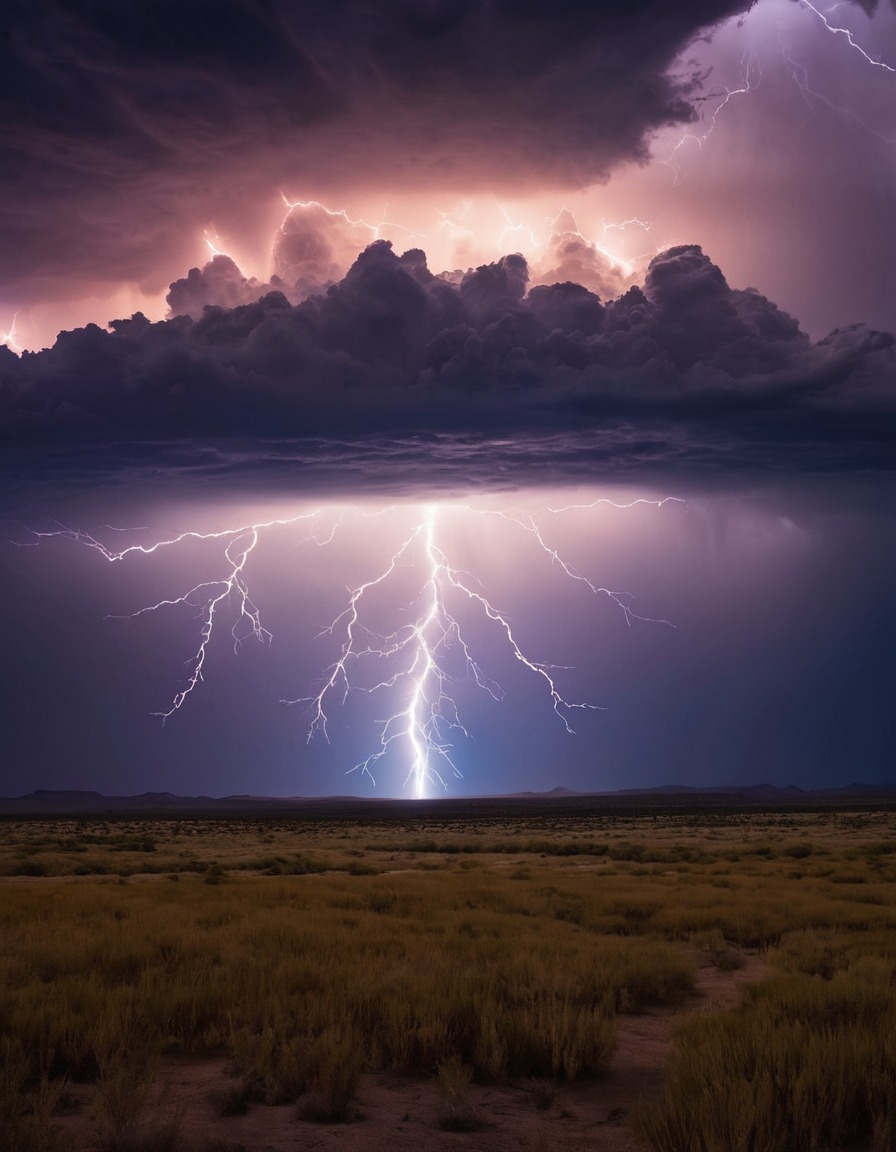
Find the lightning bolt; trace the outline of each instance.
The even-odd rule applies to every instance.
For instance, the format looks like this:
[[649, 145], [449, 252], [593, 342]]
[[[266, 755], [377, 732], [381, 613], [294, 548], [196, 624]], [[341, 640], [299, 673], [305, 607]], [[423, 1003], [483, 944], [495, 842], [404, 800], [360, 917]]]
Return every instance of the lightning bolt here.
[[559, 227], [561, 220], [568, 222], [573, 219], [573, 214], [564, 206], [548, 222], [550, 237], [569, 234], [574, 236], [601, 254], [627, 277], [632, 276], [636, 263], [648, 255], [654, 255], [658, 248], [652, 252], [639, 254], [629, 259], [624, 258], [607, 247], [609, 233], [616, 232], [623, 234], [631, 227], [637, 227], [648, 233], [652, 226], [650, 222], [634, 217], [614, 222], [601, 217], [601, 239], [589, 238], [576, 226], [574, 230]]
[[283, 232], [291, 214], [298, 209], [318, 208], [330, 217], [340, 219], [354, 227], [362, 227], [370, 231], [372, 240], [380, 239], [380, 225], [372, 224], [361, 218], [354, 218], [348, 215], [347, 209], [332, 210], [318, 200], [298, 200], [292, 201], [282, 192], [281, 198], [286, 210], [279, 226], [279, 232]]
[[511, 216], [508, 209], [495, 198], [494, 202], [504, 220], [504, 225], [498, 237], [498, 247], [503, 250], [505, 242], [509, 236], [515, 234], [527, 237], [530, 247], [535, 249], [543, 247], [547, 241], [538, 239], [533, 229], [525, 220], [515, 221]]
[[703, 101], [718, 101], [709, 113], [707, 129], [700, 134], [688, 133], [681, 136], [668, 156], [660, 161], [674, 171], [674, 182], [677, 183], [681, 172], [681, 166], [677, 161], [678, 154], [686, 144], [693, 143], [701, 150], [712, 135], [725, 108], [737, 97], [746, 96], [762, 82], [762, 72], [759, 58], [753, 49], [745, 49], [741, 57], [741, 86], [736, 88], [724, 87], [709, 93]]
[[[539, 552], [570, 581], [612, 601], [627, 622], [670, 623], [635, 613], [629, 595], [601, 586], [577, 570], [547, 538], [535, 512], [474, 507], [469, 504], [425, 504], [381, 570], [349, 591], [345, 607], [320, 635], [338, 640], [339, 651], [312, 695], [281, 702], [306, 707], [310, 716], [306, 740], [328, 739], [329, 709], [356, 691], [395, 702], [378, 724], [374, 751], [348, 770], [374, 779], [379, 762], [392, 750], [405, 746], [408, 765], [405, 783], [418, 799], [432, 786], [446, 788], [446, 775], [462, 776], [453, 756], [453, 733], [470, 738], [451, 686], [464, 679], [500, 702], [505, 692], [485, 671], [469, 630], [479, 638], [490, 630], [500, 637], [510, 655], [542, 685], [552, 710], [570, 734], [575, 711], [599, 709], [594, 703], [568, 699], [561, 690], [556, 673], [567, 669], [527, 655], [508, 614], [497, 606], [479, 580], [453, 562], [440, 539], [439, 529], [446, 512], [483, 519], [496, 518], [521, 530]], [[188, 530], [150, 543], [138, 542], [116, 547], [106, 542], [109, 524], [86, 532], [52, 521], [41, 527], [26, 527], [27, 544], [58, 536], [95, 551], [108, 562], [118, 563], [130, 556], [148, 556], [195, 540], [221, 544], [222, 571], [215, 578], [197, 583], [179, 595], [161, 599], [117, 619], [132, 619], [164, 610], [187, 608], [198, 618], [197, 643], [188, 661], [186, 678], [165, 709], [152, 713], [166, 722], [181, 708], [201, 683], [215, 633], [227, 625], [235, 654], [250, 640], [269, 646], [272, 638], [250, 593], [247, 570], [263, 533], [304, 526], [304, 542], [326, 548], [346, 523], [349, 511], [368, 520], [385, 516], [399, 507], [393, 505], [371, 513], [352, 509], [325, 513], [320, 508], [292, 516], [241, 523], [215, 531]], [[374, 627], [376, 593], [402, 581], [411, 570], [419, 575], [414, 593], [399, 599], [399, 622], [388, 631]], [[625, 504], [602, 498], [591, 502], [546, 509], [551, 517], [604, 504], [623, 509], [642, 503], [660, 508], [669, 500], [638, 499]]]
[[[463, 222], [477, 209], [473, 200], [464, 200], [450, 211], [436, 209], [437, 219], [423, 231], [411, 229], [388, 217], [388, 205], [384, 205], [380, 218], [375, 220], [351, 215], [347, 209], [334, 209], [317, 200], [290, 199], [281, 191], [280, 198], [286, 210], [279, 224], [271, 250], [271, 263], [277, 242], [276, 236], [285, 236], [291, 214], [298, 210], [315, 209], [354, 228], [366, 230], [371, 241], [388, 238], [399, 232], [405, 241], [425, 246], [432, 237], [441, 233], [454, 242], [472, 239], [478, 233]], [[557, 229], [560, 220], [572, 218], [567, 209], [561, 208], [553, 217], [544, 216], [534, 223], [527, 216], [517, 217], [512, 214], [510, 208], [496, 197], [491, 197], [490, 202], [499, 218], [491, 247], [501, 252], [522, 251], [531, 256], [544, 250], [551, 239], [566, 229]], [[642, 255], [626, 260], [612, 250], [608, 243], [611, 233], [624, 234], [628, 228], [637, 227], [648, 233], [652, 224], [635, 216], [615, 222], [602, 219], [600, 236], [588, 237], [577, 228], [573, 234], [598, 251], [627, 276], [632, 274], [634, 264]], [[218, 254], [217, 235], [207, 232], [203, 236], [212, 254]]]
[[277, 234], [281, 236], [285, 233], [290, 216], [296, 210], [317, 208], [332, 219], [339, 219], [352, 227], [364, 229], [369, 232], [371, 241], [382, 239], [387, 231], [396, 231], [402, 233], [406, 238], [416, 241], [425, 241], [436, 228], [440, 227], [446, 218], [446, 214], [439, 214], [442, 218], [438, 224], [423, 232], [415, 231], [395, 221], [388, 219], [388, 204], [384, 204], [380, 219], [374, 222], [358, 217], [351, 216], [346, 209], [332, 209], [318, 200], [291, 200], [281, 191], [280, 196], [286, 210], [278, 227]]
[[[341, 652], [326, 673], [315, 696], [282, 702], [310, 705], [313, 714], [307, 741], [319, 734], [327, 738], [327, 701], [332, 695], [344, 699], [359, 686], [359, 674], [368, 663], [399, 664], [399, 668], [362, 691], [370, 693], [395, 692], [403, 693], [404, 704], [380, 721], [378, 744], [374, 752], [351, 768], [374, 779], [373, 770], [396, 742], [406, 740], [411, 753], [407, 778], [417, 798], [425, 796], [428, 783], [446, 787], [441, 768], [458, 777], [462, 775], [451, 755], [450, 735], [453, 730], [470, 737], [448, 688], [453, 679], [444, 659], [458, 649], [466, 677], [496, 700], [504, 699], [503, 689], [487, 676], [471, 650], [458, 617], [449, 610], [448, 594], [467, 602], [481, 618], [497, 627], [514, 658], [543, 683], [554, 711], [571, 735], [574, 731], [569, 720], [574, 710], [597, 710], [596, 704], [568, 700], [559, 690], [554, 674], [558, 666], [529, 658], [519, 644], [508, 616], [493, 604], [476, 578], [454, 566], [436, 538], [439, 506], [430, 504], [379, 575], [351, 590], [346, 608], [324, 631], [327, 636], [341, 635]], [[410, 561], [415, 548], [425, 575], [416, 600], [418, 612], [411, 621], [385, 636], [364, 624], [364, 598], [391, 578], [401, 565]], [[458, 510], [471, 516], [495, 517], [521, 528], [568, 579], [584, 584], [594, 595], [605, 595], [621, 610], [629, 626], [633, 620], [669, 625], [668, 621], [643, 616], [633, 611], [628, 596], [598, 585], [580, 573], [546, 540], [532, 513], [501, 510], [483, 510], [464, 505]], [[640, 503], [660, 507], [667, 501], [636, 500], [623, 505], [603, 498], [590, 503], [549, 510], [554, 515], [580, 508], [593, 509], [601, 503], [624, 509]]]
[[[793, 57], [782, 43], [781, 50], [784, 64], [791, 78], [800, 90], [808, 106], [812, 108], [812, 100], [822, 103], [832, 111], [851, 119], [876, 138], [891, 146], [896, 142], [896, 138], [879, 130], [852, 109], [845, 107], [814, 87], [810, 82], [808, 68]], [[800, 0], [801, 8], [807, 9], [819, 18], [824, 28], [834, 36], [843, 35], [851, 48], [861, 56], [867, 64], [889, 73], [896, 72], [895, 68], [869, 53], [858, 44], [849, 29], [831, 24], [828, 17], [807, 0]]]
[[857, 42], [848, 28], [832, 25], [824, 14], [808, 0], [799, 0], [802, 7], [808, 9], [817, 16], [827, 30], [833, 35], [840, 35], [845, 37], [850, 47], [860, 55], [871, 65], [892, 73], [896, 72], [895, 68], [868, 53]]
[[869, 133], [888, 145], [896, 144], [896, 136], [889, 136], [879, 131], [851, 109], [843, 107], [812, 86], [807, 67], [792, 58], [786, 48], [782, 44], [782, 58], [792, 80], [800, 90], [808, 107], [812, 109], [812, 99], [817, 100], [834, 112], [852, 120]]
[[[466, 667], [478, 686], [488, 691], [495, 700], [503, 697], [500, 689], [485, 677], [472, 655], [459, 623], [446, 606], [446, 589], [455, 589], [480, 606], [490, 620], [501, 622], [515, 654], [533, 670], [544, 675], [553, 689], [550, 677], [540, 666], [525, 660], [505, 619], [465, 575], [452, 566], [435, 538], [438, 506], [430, 505], [379, 575], [352, 590], [347, 607], [325, 631], [329, 636], [342, 629], [341, 651], [314, 697], [284, 703], [310, 703], [313, 709], [308, 741], [320, 734], [327, 738], [326, 698], [341, 689], [344, 699], [356, 684], [354, 668], [373, 659], [377, 664], [400, 664], [397, 670], [365, 690], [371, 693], [400, 689], [405, 703], [381, 722], [378, 748], [352, 769], [373, 778], [373, 768], [396, 741], [403, 739], [408, 743], [411, 761], [406, 781], [412, 781], [414, 797], [423, 798], [428, 783], [446, 784], [437, 764], [447, 766], [456, 777], [462, 775], [453, 760], [447, 736], [453, 729], [469, 735], [458, 714], [457, 704], [445, 688], [452, 679], [444, 665], [444, 655], [454, 646], [460, 647]], [[418, 599], [419, 611], [414, 619], [389, 635], [378, 636], [362, 622], [365, 597], [393, 575], [416, 546], [425, 575]]]
[[270, 644], [273, 635], [261, 624], [260, 612], [250, 597], [245, 571], [250, 556], [257, 546], [260, 533], [266, 529], [295, 525], [302, 521], [313, 521], [320, 513], [316, 511], [288, 518], [276, 519], [209, 532], [187, 531], [149, 544], [135, 543], [118, 549], [108, 546], [98, 535], [101, 531], [130, 532], [106, 524], [87, 532], [56, 523], [45, 529], [28, 527], [26, 531], [34, 544], [45, 538], [61, 537], [96, 551], [107, 561], [117, 564], [133, 553], [147, 556], [189, 541], [222, 541], [226, 570], [215, 580], [198, 583], [179, 596], [163, 599], [123, 616], [111, 616], [106, 619], [132, 619], [176, 606], [189, 607], [200, 620], [198, 644], [187, 663], [187, 678], [184, 686], [175, 693], [166, 709], [151, 713], [165, 721], [178, 711], [203, 679], [203, 673], [217, 618], [228, 605], [236, 606], [231, 631], [234, 650], [238, 654], [245, 641], [252, 638], [264, 644]]

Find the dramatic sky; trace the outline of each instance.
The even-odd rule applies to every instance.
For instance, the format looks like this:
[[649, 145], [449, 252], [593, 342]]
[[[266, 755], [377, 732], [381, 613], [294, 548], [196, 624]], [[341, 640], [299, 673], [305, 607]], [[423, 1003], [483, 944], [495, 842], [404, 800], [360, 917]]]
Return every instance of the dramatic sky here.
[[[346, 774], [411, 715], [416, 691], [451, 752], [430, 759], [451, 793], [770, 782], [807, 787], [896, 781], [896, 520], [896, 292], [896, 6], [887, 0], [710, 0], [589, 3], [559, 0], [98, 1], [84, 5], [12, 0], [0, 19], [0, 573], [5, 610], [2, 794], [61, 787], [117, 792], [371, 794], [371, 775]], [[412, 794], [413, 732], [372, 767], [377, 795]], [[348, 670], [325, 696], [328, 744], [313, 703], [350, 639]]]

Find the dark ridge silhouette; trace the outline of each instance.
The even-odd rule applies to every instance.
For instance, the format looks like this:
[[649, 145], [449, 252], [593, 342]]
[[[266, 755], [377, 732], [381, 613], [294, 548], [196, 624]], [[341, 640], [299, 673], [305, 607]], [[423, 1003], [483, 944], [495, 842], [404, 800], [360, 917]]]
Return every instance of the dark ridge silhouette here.
[[329, 796], [325, 797], [274, 797], [245, 794], [220, 797], [175, 795], [169, 792], [151, 792], [130, 796], [107, 796], [95, 791], [38, 790], [24, 796], [0, 798], [0, 817], [61, 817], [78, 815], [137, 816], [194, 815], [223, 816], [287, 815], [298, 818], [403, 819], [410, 814], [441, 819], [466, 818], [502, 818], [526, 812], [562, 817], [613, 812], [619, 814], [653, 808], [684, 811], [712, 808], [802, 808], [844, 806], [896, 806], [896, 785], [852, 783], [843, 787], [806, 790], [791, 785], [784, 787], [764, 783], [752, 785], [725, 785], [698, 787], [671, 784], [651, 788], [585, 793], [558, 786], [547, 792], [529, 791], [502, 795], [434, 798], [422, 800], [388, 797]]

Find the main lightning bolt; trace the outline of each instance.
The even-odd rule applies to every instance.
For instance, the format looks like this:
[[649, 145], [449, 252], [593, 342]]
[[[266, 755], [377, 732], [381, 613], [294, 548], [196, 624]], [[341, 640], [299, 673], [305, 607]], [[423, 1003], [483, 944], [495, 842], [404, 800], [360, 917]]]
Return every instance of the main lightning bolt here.
[[[498, 628], [514, 658], [543, 682], [554, 711], [571, 734], [570, 714], [576, 709], [597, 709], [597, 704], [570, 701], [560, 693], [555, 677], [556, 666], [529, 658], [520, 647], [508, 616], [493, 604], [476, 578], [453, 565], [436, 538], [439, 505], [429, 505], [379, 575], [351, 590], [347, 606], [325, 631], [327, 635], [341, 634], [341, 650], [314, 696], [283, 702], [311, 704], [312, 718], [307, 740], [318, 734], [327, 735], [327, 700], [333, 695], [344, 698], [359, 685], [358, 672], [371, 661], [399, 667], [364, 691], [369, 693], [398, 692], [404, 703], [380, 722], [378, 748], [352, 769], [373, 778], [373, 769], [397, 741], [407, 741], [411, 761], [407, 776], [416, 797], [424, 797], [428, 783], [446, 784], [440, 768], [462, 776], [451, 755], [450, 733], [455, 730], [469, 737], [448, 687], [454, 678], [445, 665], [451, 651], [459, 651], [465, 676], [497, 700], [503, 699], [503, 690], [487, 676], [473, 654], [458, 619], [448, 607], [449, 594], [465, 602], [483, 619]], [[425, 576], [416, 599], [417, 613], [408, 623], [385, 635], [376, 633], [363, 619], [364, 600], [406, 563], [413, 562], [415, 548]], [[634, 613], [627, 596], [597, 585], [574, 569], [545, 539], [532, 513], [482, 510], [463, 505], [460, 510], [472, 516], [497, 517], [521, 528], [569, 579], [585, 584], [592, 593], [606, 595], [621, 610], [627, 623], [637, 620], [669, 624]], [[549, 511], [555, 514], [577, 508], [590, 508], [613, 501], [604, 500]], [[660, 507], [664, 501], [637, 500], [621, 507], [644, 503]]]
[[[466, 630], [474, 620], [477, 634], [490, 629], [500, 636], [512, 657], [542, 684], [553, 710], [570, 734], [573, 712], [598, 708], [596, 704], [566, 699], [557, 682], [558, 667], [525, 654], [509, 616], [494, 603], [477, 577], [454, 564], [439, 539], [440, 518], [445, 508], [471, 517], [495, 518], [519, 528], [566, 578], [610, 599], [630, 625], [634, 620], [668, 624], [634, 612], [629, 596], [598, 585], [582, 574], [547, 540], [534, 512], [431, 503], [424, 506], [381, 571], [349, 592], [347, 604], [321, 635], [340, 639], [339, 652], [313, 695], [283, 703], [306, 705], [311, 716], [306, 740], [328, 736], [328, 714], [331, 698], [346, 699], [353, 690], [395, 701], [392, 708], [378, 724], [378, 740], [372, 753], [349, 769], [374, 778], [375, 767], [393, 747], [406, 746], [408, 758], [407, 781], [417, 799], [425, 796], [430, 785], [446, 786], [445, 775], [462, 776], [452, 756], [452, 732], [470, 737], [452, 693], [452, 684], [465, 678], [497, 700], [505, 698], [502, 688], [486, 674]], [[30, 543], [59, 536], [91, 549], [111, 563], [136, 555], [146, 556], [195, 540], [221, 543], [222, 571], [215, 579], [199, 582], [180, 595], [160, 600], [122, 618], [134, 618], [179, 606], [189, 608], [199, 619], [197, 644], [187, 664], [187, 678], [165, 709], [153, 714], [167, 721], [200, 685], [214, 636], [226, 615], [235, 653], [250, 639], [268, 645], [272, 639], [249, 592], [247, 568], [264, 532], [305, 525], [304, 540], [325, 548], [344, 524], [346, 513], [337, 513], [326, 528], [321, 509], [292, 516], [255, 521], [209, 532], [190, 530], [150, 543], [129, 543], [119, 549], [103, 542], [108, 525], [86, 532], [56, 523], [27, 529]], [[419, 570], [419, 583], [409, 603], [406, 596], [399, 603], [404, 620], [390, 630], [376, 629], [369, 605], [376, 591], [389, 587], [400, 570]], [[625, 504], [602, 500], [546, 510], [552, 516], [605, 504], [622, 509], [645, 503], [659, 508], [667, 502], [641, 499]], [[375, 512], [358, 513], [368, 520], [396, 510], [394, 506]]]

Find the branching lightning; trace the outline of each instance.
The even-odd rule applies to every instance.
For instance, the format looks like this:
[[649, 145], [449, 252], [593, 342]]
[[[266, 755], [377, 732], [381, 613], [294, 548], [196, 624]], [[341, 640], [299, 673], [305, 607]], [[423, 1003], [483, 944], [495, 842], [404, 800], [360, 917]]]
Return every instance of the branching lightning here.
[[853, 110], [840, 105], [811, 85], [807, 66], [792, 58], [786, 48], [782, 44], [782, 58], [791, 78], [800, 90], [807, 105], [812, 110], [812, 100], [818, 101], [834, 112], [852, 120], [867, 132], [888, 145], [896, 144], [896, 137], [879, 131]]
[[808, 9], [817, 16], [827, 30], [833, 35], [841, 35], [845, 37], [850, 47], [865, 59], [871, 65], [892, 73], [896, 72], [895, 68], [868, 53], [857, 42], [849, 29], [831, 24], [826, 16], [808, 0], [799, 0], [801, 6]]
[[741, 85], [736, 88], [724, 87], [710, 92], [704, 99], [714, 105], [709, 113], [707, 126], [702, 133], [685, 133], [677, 142], [669, 155], [660, 162], [673, 169], [676, 184], [682, 168], [677, 159], [678, 154], [686, 144], [694, 144], [701, 150], [711, 137], [724, 110], [734, 99], [747, 95], [758, 87], [762, 79], [762, 70], [758, 55], [751, 49], [745, 49], [741, 57]]
[[[725, 110], [735, 98], [745, 97], [756, 91], [762, 82], [763, 73], [759, 50], [747, 45], [741, 54], [740, 67], [740, 84], [734, 88], [726, 86], [711, 91], [700, 100], [711, 109], [704, 118], [704, 131], [685, 133], [679, 138], [669, 154], [659, 161], [672, 169], [677, 184], [683, 167], [679, 156], [686, 145], [693, 144], [700, 150], [707, 144]], [[811, 86], [807, 67], [798, 61], [784, 43], [779, 33], [778, 39], [784, 67], [806, 101], [817, 100], [835, 112], [848, 116], [885, 143], [892, 144], [893, 139], [867, 122], [863, 117]], [[830, 17], [833, 7], [826, 13], [809, 0], [799, 0], [799, 7], [817, 19], [823, 31], [834, 37], [845, 39], [851, 51], [859, 56], [858, 67], [869, 66], [893, 74], [896, 68], [863, 47], [848, 27], [833, 23]], [[737, 21], [738, 27], [744, 28], [749, 20], [741, 16]], [[709, 68], [701, 79], [705, 81], [711, 73]]]
[[[432, 503], [423, 506], [381, 570], [349, 591], [346, 605], [320, 636], [338, 640], [340, 650], [311, 695], [281, 702], [306, 707], [310, 716], [307, 739], [328, 738], [329, 709], [356, 691], [392, 702], [379, 726], [374, 751], [350, 769], [373, 778], [378, 764], [388, 752], [403, 746], [407, 761], [406, 783], [418, 799], [433, 785], [446, 788], [446, 775], [462, 776], [452, 753], [452, 733], [470, 737], [452, 693], [452, 684], [465, 679], [499, 702], [505, 693], [486, 671], [478, 649], [484, 633], [494, 632], [509, 652], [543, 687], [552, 709], [570, 734], [573, 712], [599, 708], [593, 703], [568, 699], [561, 690], [557, 673], [566, 669], [526, 654], [509, 615], [498, 607], [478, 578], [452, 561], [439, 535], [445, 509], [470, 517], [498, 519], [518, 528], [564, 577], [613, 602], [630, 626], [634, 621], [669, 624], [634, 612], [630, 596], [599, 585], [579, 572], [548, 540], [535, 512]], [[279, 528], [304, 527], [302, 542], [327, 547], [349, 518], [348, 512], [315, 510], [288, 517], [260, 520], [208, 532], [190, 530], [149, 543], [128, 543], [118, 548], [103, 542], [109, 525], [87, 532], [55, 523], [26, 529], [30, 543], [57, 536], [94, 550], [109, 563], [152, 554], [193, 541], [219, 542], [223, 569], [216, 578], [196, 583], [183, 593], [154, 602], [120, 618], [134, 618], [179, 607], [190, 609], [198, 618], [198, 634], [184, 682], [164, 709], [154, 713], [165, 722], [181, 709], [201, 683], [216, 632], [227, 627], [235, 653], [250, 639], [267, 646], [273, 640], [250, 593], [247, 570], [263, 534]], [[394, 592], [413, 574], [416, 591], [398, 595], [398, 624], [378, 627], [371, 602], [379, 591]], [[604, 504], [622, 509], [645, 503], [660, 508], [664, 501], [640, 499], [624, 504], [602, 499], [545, 510], [551, 516]], [[392, 506], [375, 512], [351, 511], [369, 521], [397, 510]]]
[[203, 541], [218, 540], [223, 542], [226, 571], [218, 579], [197, 584], [179, 596], [163, 599], [120, 618], [135, 618], [167, 608], [184, 605], [199, 615], [199, 638], [197, 646], [187, 665], [188, 671], [185, 685], [176, 692], [167, 708], [152, 714], [166, 721], [178, 710], [203, 679], [203, 671], [218, 617], [226, 605], [232, 608], [234, 617], [231, 629], [234, 651], [238, 653], [243, 643], [251, 637], [262, 643], [270, 643], [272, 635], [261, 623], [259, 610], [250, 597], [245, 573], [246, 563], [258, 543], [260, 531], [276, 527], [288, 526], [315, 518], [317, 513], [313, 512], [286, 519], [271, 520], [210, 532], [187, 531], [151, 544], [130, 544], [120, 549], [111, 548], [100, 540], [97, 534], [100, 530], [121, 531], [108, 525], [86, 532], [58, 525], [45, 529], [29, 528], [28, 532], [35, 542], [47, 537], [63, 537], [97, 551], [109, 562], [118, 562], [133, 554], [151, 555], [163, 549], [172, 548], [189, 540]]
[[[813, 86], [810, 81], [808, 67], [793, 57], [782, 43], [781, 48], [784, 64], [791, 78], [800, 90], [808, 106], [812, 108], [812, 101], [818, 101], [833, 111], [852, 120], [878, 139], [891, 146], [896, 142], [896, 137], [881, 131], [854, 110], [844, 106]], [[831, 24], [827, 16], [807, 0], [800, 0], [801, 7], [810, 11], [818, 18], [825, 29], [834, 36], [844, 36], [852, 49], [860, 55], [867, 64], [889, 73], [896, 73], [895, 68], [869, 53], [859, 45], [849, 29]]]
[[[405, 242], [425, 247], [441, 233], [453, 244], [462, 245], [477, 236], [492, 235], [489, 247], [503, 254], [517, 250], [532, 258], [541, 258], [553, 238], [570, 233], [568, 225], [573, 215], [563, 207], [552, 216], [544, 215], [534, 221], [528, 216], [515, 216], [507, 205], [494, 196], [489, 200], [495, 216], [488, 222], [478, 221], [474, 228], [468, 218], [487, 209], [466, 199], [451, 210], [436, 210], [437, 219], [424, 230], [414, 230], [389, 218], [387, 204], [377, 220], [351, 215], [347, 209], [334, 209], [317, 200], [291, 199], [281, 192], [281, 198], [285, 211], [275, 235], [281, 237], [287, 234], [290, 217], [295, 211], [316, 210], [351, 227], [365, 231], [371, 242], [399, 234]], [[650, 232], [651, 222], [635, 217], [617, 221], [601, 220], [600, 234], [593, 236], [586, 235], [575, 226], [572, 234], [599, 253], [626, 276], [633, 275], [634, 263], [654, 251], [626, 259], [614, 251], [609, 241], [611, 234], [624, 235], [630, 227]], [[206, 232], [203, 238], [213, 255], [218, 253], [217, 237]], [[458, 253], [446, 255], [449, 261], [458, 257]], [[275, 236], [271, 259], [274, 263]]]

